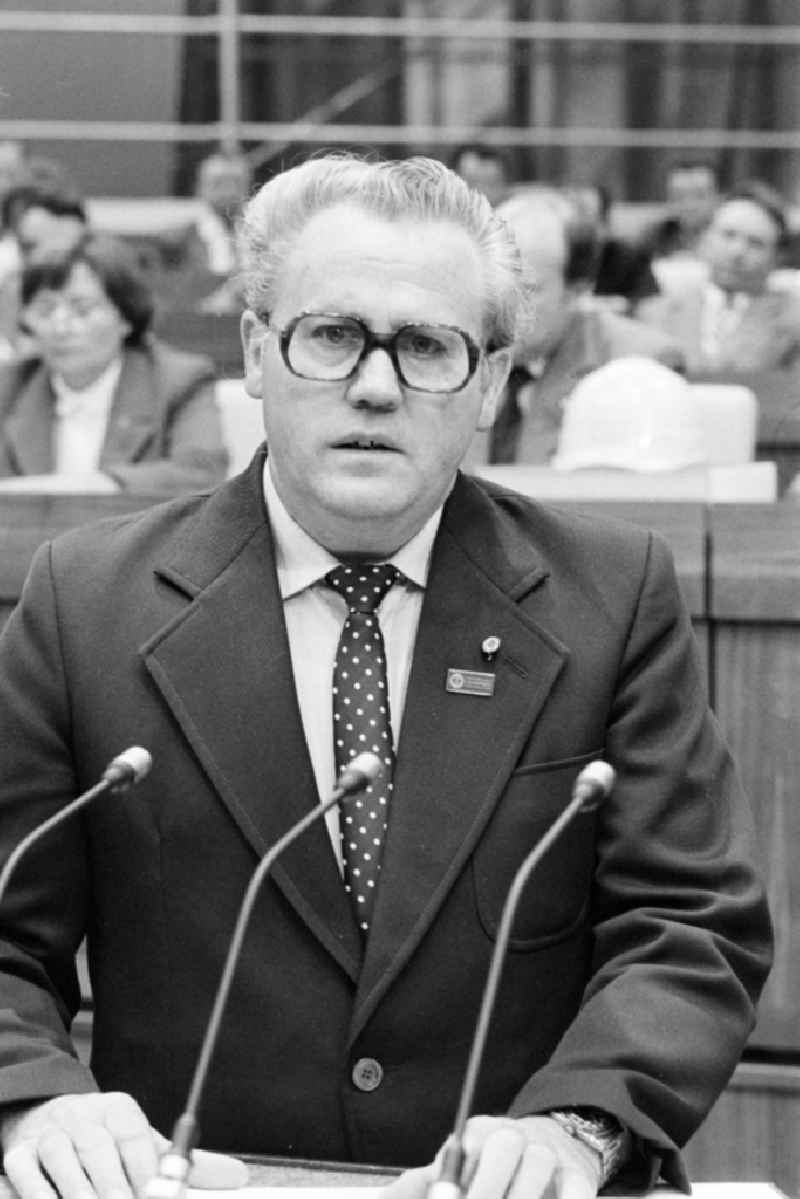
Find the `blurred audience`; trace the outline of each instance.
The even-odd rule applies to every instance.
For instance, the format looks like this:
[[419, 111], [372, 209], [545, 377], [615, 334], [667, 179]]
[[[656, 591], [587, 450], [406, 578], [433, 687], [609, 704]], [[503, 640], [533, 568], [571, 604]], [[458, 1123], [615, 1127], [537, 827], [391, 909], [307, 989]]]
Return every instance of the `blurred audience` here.
[[647, 247], [614, 235], [611, 228], [612, 193], [603, 183], [567, 189], [588, 220], [595, 224], [599, 244], [593, 293], [603, 298], [613, 310], [625, 314], [634, 314], [639, 301], [659, 293], [659, 287], [652, 269], [650, 253]]
[[[595, 227], [571, 200], [554, 190], [536, 188], [516, 194], [497, 209], [516, 239], [521, 255], [525, 298], [517, 332], [514, 368], [494, 425], [489, 434], [488, 462], [548, 463], [556, 448], [565, 400], [581, 377], [614, 358], [636, 354], [653, 358], [676, 370], [685, 365], [680, 348], [668, 337], [629, 318], [617, 314], [591, 300], [598, 257], [598, 244]], [[483, 460], [480, 446], [476, 443], [469, 461]]]
[[2, 219], [2, 202], [10, 190], [22, 181], [26, 158], [25, 146], [20, 142], [5, 140], [0, 142], [0, 362], [15, 356], [15, 335], [17, 315], [16, 280], [20, 264], [19, 252], [15, 238]]
[[487, 196], [490, 202], [495, 205], [505, 198], [508, 192], [510, 173], [506, 157], [502, 150], [487, 144], [478, 142], [461, 145], [455, 149], [450, 164], [453, 170], [465, 180], [471, 187]]
[[245, 155], [238, 151], [218, 150], [201, 161], [198, 169], [196, 183], [196, 195], [202, 205], [202, 211], [196, 223], [196, 232], [205, 252], [206, 264], [213, 273], [228, 277], [239, 269], [239, 264], [236, 240], [236, 225], [243, 206], [249, 195], [252, 181], [251, 168]]
[[2, 202], [2, 224], [15, 238], [23, 262], [45, 248], [66, 247], [81, 237], [87, 229], [88, 219], [83, 200], [77, 192], [48, 182], [26, 181], [10, 189]]
[[770, 290], [769, 284], [787, 228], [783, 203], [777, 192], [761, 181], [741, 184], [718, 205], [703, 241], [702, 253], [708, 272], [706, 280], [687, 282], [681, 290], [648, 301], [639, 308], [641, 318], [676, 339], [684, 350], [690, 372], [717, 371], [742, 372], [795, 366], [800, 360], [800, 299], [794, 292]]
[[667, 170], [665, 181], [666, 215], [650, 230], [649, 247], [653, 259], [669, 258], [677, 255], [697, 256], [701, 241], [719, 201], [719, 184], [716, 166], [709, 160], [687, 160], [672, 163]]
[[33, 255], [50, 247], [57, 248], [70, 245], [83, 235], [87, 227], [86, 211], [78, 192], [58, 184], [55, 172], [46, 177], [35, 178], [29, 174], [29, 162], [23, 181], [16, 184], [7, 191], [0, 206], [0, 222], [13, 248], [13, 253], [6, 261], [6, 271], [0, 283], [0, 360], [12, 360], [30, 353], [28, 341], [20, 327], [20, 273], [24, 265]]
[[154, 301], [127, 246], [113, 238], [87, 234], [71, 244], [52, 245], [34, 255], [26, 262], [21, 279], [21, 316], [35, 348], [35, 356], [0, 368], [0, 490], [131, 491], [140, 493], [171, 494], [205, 489], [224, 479], [227, 462], [215, 400], [213, 364], [203, 356], [176, 351], [149, 336]]

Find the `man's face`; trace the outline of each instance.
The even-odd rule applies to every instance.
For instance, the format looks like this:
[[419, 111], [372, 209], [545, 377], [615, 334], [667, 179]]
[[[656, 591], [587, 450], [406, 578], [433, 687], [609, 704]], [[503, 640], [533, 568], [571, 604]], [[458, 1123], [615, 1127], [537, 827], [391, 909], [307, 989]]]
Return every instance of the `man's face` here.
[[575, 307], [577, 292], [564, 279], [566, 248], [563, 223], [551, 209], [543, 206], [540, 210], [532, 211], [527, 215], [518, 214], [510, 221], [511, 229], [520, 251], [524, 294], [525, 299], [518, 319], [515, 346], [515, 359], [521, 363], [554, 353], [563, 338]]
[[455, 326], [483, 346], [483, 271], [479, 252], [470, 235], [454, 224], [406, 219], [389, 222], [354, 205], [338, 205], [313, 216], [295, 241], [280, 277], [269, 329], [250, 311], [243, 318], [246, 389], [262, 401], [271, 472], [277, 491], [293, 518], [315, 539], [335, 554], [390, 554], [412, 537], [444, 500], [477, 426], [488, 427], [511, 359], [507, 351], [482, 358], [464, 389], [434, 395], [402, 385], [386, 350], [375, 347], [349, 379], [333, 382], [310, 381], [293, 375], [282, 358], [278, 331], [303, 312], [330, 313], [358, 318], [376, 334], [389, 335], [409, 322]]
[[718, 191], [714, 173], [708, 166], [698, 166], [677, 169], [671, 172], [667, 180], [667, 202], [670, 209], [687, 231], [698, 232], [706, 226], [712, 215], [718, 200]]
[[250, 182], [249, 171], [245, 162], [233, 159], [229, 160], [221, 157], [213, 157], [204, 161], [201, 168], [197, 194], [212, 208], [222, 216], [235, 217], [247, 198]]
[[775, 265], [778, 237], [777, 227], [769, 215], [758, 205], [746, 199], [735, 199], [722, 204], [715, 215], [705, 237], [703, 250], [710, 268], [711, 280], [725, 291], [759, 294], [766, 286], [768, 275]]

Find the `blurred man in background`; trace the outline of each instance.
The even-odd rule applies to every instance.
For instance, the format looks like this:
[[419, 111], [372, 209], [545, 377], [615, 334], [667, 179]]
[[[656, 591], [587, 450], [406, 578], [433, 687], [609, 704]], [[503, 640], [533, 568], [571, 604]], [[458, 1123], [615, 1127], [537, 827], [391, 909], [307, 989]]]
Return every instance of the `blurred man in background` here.
[[677, 340], [686, 356], [689, 370], [695, 372], [739, 372], [794, 367], [800, 360], [800, 299], [795, 292], [770, 289], [770, 277], [777, 264], [787, 226], [782, 198], [765, 183], [754, 181], [740, 185], [718, 206], [703, 242], [703, 257], [707, 267], [707, 277], [641, 304], [640, 318]]
[[196, 223], [196, 232], [203, 248], [208, 269], [215, 274], [229, 276], [238, 270], [239, 263], [236, 242], [236, 225], [249, 194], [252, 180], [251, 170], [246, 156], [242, 152], [219, 150], [202, 160], [197, 171], [196, 194], [203, 208]]
[[451, 159], [452, 168], [470, 186], [483, 193], [492, 204], [496, 205], [507, 195], [510, 179], [510, 174], [507, 160], [503, 151], [486, 143], [475, 142], [458, 146]]
[[633, 355], [651, 357], [674, 369], [684, 369], [684, 357], [672, 338], [591, 301], [598, 260], [598, 239], [595, 224], [584, 217], [571, 199], [553, 190], [535, 188], [515, 195], [498, 208], [498, 215], [507, 223], [521, 251], [524, 301], [518, 322], [514, 350], [514, 366], [485, 449], [485, 438], [477, 437], [468, 462], [487, 461], [494, 463], [547, 463], [555, 452], [565, 399], [580, 378], [611, 359]]

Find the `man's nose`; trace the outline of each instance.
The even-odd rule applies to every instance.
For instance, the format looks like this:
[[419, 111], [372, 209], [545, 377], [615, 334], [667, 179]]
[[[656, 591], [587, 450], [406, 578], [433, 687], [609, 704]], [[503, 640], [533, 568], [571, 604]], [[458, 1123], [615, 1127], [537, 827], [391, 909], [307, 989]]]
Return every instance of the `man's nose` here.
[[381, 407], [391, 407], [397, 405], [402, 399], [401, 385], [388, 352], [381, 347], [374, 347], [363, 359], [351, 381], [348, 390], [348, 397], [352, 403], [373, 405]]

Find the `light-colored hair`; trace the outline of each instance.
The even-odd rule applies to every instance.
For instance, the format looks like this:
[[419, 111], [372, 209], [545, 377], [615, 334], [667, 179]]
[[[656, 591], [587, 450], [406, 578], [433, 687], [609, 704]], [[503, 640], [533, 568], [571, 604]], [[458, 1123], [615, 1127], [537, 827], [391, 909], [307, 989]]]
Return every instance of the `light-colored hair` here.
[[259, 190], [245, 208], [239, 231], [247, 304], [259, 314], [272, 311], [281, 270], [298, 235], [314, 215], [336, 204], [353, 204], [386, 220], [409, 218], [453, 223], [463, 228], [474, 240], [483, 264], [484, 294], [484, 333], [491, 348], [509, 345], [513, 339], [519, 296], [520, 267], [518, 249], [503, 223], [496, 217], [487, 199], [437, 160], [420, 157], [403, 160], [370, 161], [352, 155], [329, 154], [309, 160], [274, 177]]

